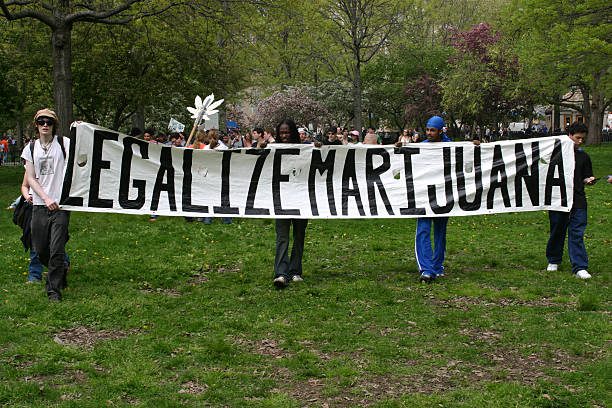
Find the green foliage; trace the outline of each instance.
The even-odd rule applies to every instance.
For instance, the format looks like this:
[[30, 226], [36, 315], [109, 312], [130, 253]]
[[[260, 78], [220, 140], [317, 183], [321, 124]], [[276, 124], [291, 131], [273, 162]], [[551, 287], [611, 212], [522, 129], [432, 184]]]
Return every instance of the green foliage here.
[[116, 128], [120, 126], [129, 128], [128, 118], [142, 105], [146, 111], [148, 124], [164, 130], [171, 115], [183, 123], [191, 122], [185, 107], [191, 104], [195, 95], [206, 95], [214, 93], [230, 100], [241, 84], [242, 67], [233, 60], [233, 45], [228, 43], [222, 49], [218, 44], [223, 29], [214, 19], [207, 17], [190, 16], [177, 10], [159, 17], [136, 21], [128, 26], [87, 25], [75, 28], [74, 51], [75, 103], [78, 116], [87, 121]]

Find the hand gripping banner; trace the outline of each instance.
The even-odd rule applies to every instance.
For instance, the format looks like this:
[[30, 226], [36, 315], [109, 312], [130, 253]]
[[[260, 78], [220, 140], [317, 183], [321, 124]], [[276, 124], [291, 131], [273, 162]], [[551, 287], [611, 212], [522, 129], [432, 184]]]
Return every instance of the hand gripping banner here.
[[449, 143], [420, 143], [402, 147], [366, 145], [327, 146], [271, 144], [267, 149], [197, 150], [153, 144], [90, 124], [82, 123], [72, 128], [69, 159], [64, 182], [61, 204], [63, 210], [198, 217], [207, 216], [275, 218], [370, 218], [460, 216], [509, 212], [545, 210], [569, 211], [573, 206], [574, 143], [566, 136], [488, 143], [476, 146], [469, 142]]

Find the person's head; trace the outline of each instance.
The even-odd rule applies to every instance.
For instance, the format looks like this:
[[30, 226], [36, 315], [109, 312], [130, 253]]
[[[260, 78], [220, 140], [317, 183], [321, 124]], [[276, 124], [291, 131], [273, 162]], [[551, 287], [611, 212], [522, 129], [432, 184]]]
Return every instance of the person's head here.
[[332, 127], [330, 127], [326, 132], [326, 136], [328, 141], [332, 142], [336, 140], [337, 140], [336, 129]]
[[230, 141], [230, 136], [228, 133], [224, 132], [220, 132], [221, 134], [220, 138], [222, 142], [226, 145], [229, 145]]
[[218, 139], [219, 141], [219, 136], [217, 130], [215, 129], [210, 129], [207, 133], [207, 137], [210, 149], [214, 149], [219, 144]]
[[375, 128], [373, 127], [368, 127], [367, 129], [367, 133], [370, 134], [375, 134]]
[[426, 128], [426, 133], [427, 137], [430, 142], [437, 142], [441, 141], [442, 130], [445, 126], [444, 120], [439, 116], [433, 116], [427, 121]]
[[305, 128], [298, 128], [299, 137], [301, 142], [304, 142], [308, 140], [308, 135]]
[[264, 136], [264, 132], [263, 128], [259, 127], [255, 127], [252, 132], [254, 141], [255, 140], [259, 139]]
[[132, 127], [129, 133], [129, 136], [135, 137], [139, 137], [140, 136], [142, 132], [140, 128], [136, 127]]
[[292, 119], [285, 119], [278, 124], [276, 128], [277, 139], [278, 138], [277, 142], [284, 143], [300, 143], [300, 138], [298, 132], [297, 127], [295, 123]]
[[194, 147], [198, 149], [200, 149], [202, 145], [206, 144], [208, 140], [208, 136], [205, 131], [199, 129], [197, 134], [196, 132], [196, 140], [192, 147]]
[[35, 115], [33, 120], [37, 135], [45, 137], [53, 136], [54, 131], [58, 128], [59, 121], [57, 116], [55, 112], [47, 108], [39, 110]]
[[149, 128], [145, 130], [143, 134], [143, 139], [146, 141], [152, 141], [154, 138], [155, 134], [155, 130], [151, 128]]
[[359, 131], [355, 130], [351, 130], [353, 131], [350, 131], [350, 135], [349, 136], [351, 140], [355, 143], [358, 143], [360, 138], [359, 135], [360, 137]]
[[567, 128], [568, 134], [570, 138], [574, 143], [576, 148], [580, 147], [585, 141], [588, 133], [588, 127], [584, 123], [578, 122], [574, 122]]
[[378, 139], [375, 133], [372, 133], [368, 132], [364, 137], [364, 139], [363, 144], [376, 145], [378, 144]]
[[264, 140], [267, 141], [272, 138], [273, 140], [274, 136], [274, 130], [271, 128], [266, 128], [264, 131]]

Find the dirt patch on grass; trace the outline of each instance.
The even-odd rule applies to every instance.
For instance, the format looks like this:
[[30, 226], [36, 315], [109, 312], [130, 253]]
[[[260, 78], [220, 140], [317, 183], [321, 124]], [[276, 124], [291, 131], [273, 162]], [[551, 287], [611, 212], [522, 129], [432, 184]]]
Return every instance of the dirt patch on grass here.
[[[359, 406], [366, 407], [386, 399], [397, 399], [409, 394], [421, 393], [425, 394], [449, 392], [462, 388], [477, 388], [484, 383], [516, 382], [528, 386], [534, 386], [540, 381], [560, 383], [554, 371], [574, 372], [584, 359], [559, 350], [548, 350], [545, 357], [536, 353], [524, 355], [517, 351], [500, 348], [494, 348], [482, 354], [487, 362], [480, 364], [458, 360], [450, 360], [444, 365], [432, 368], [426, 366], [427, 360], [414, 362], [410, 365], [416, 367], [421, 366], [422, 370], [416, 374], [401, 376], [392, 374], [384, 375], [362, 375], [349, 385], [339, 385], [333, 378], [327, 379], [312, 378], [298, 381], [287, 368], [279, 368], [277, 373], [269, 376], [285, 386], [281, 389], [275, 389], [274, 392], [286, 392], [306, 407], [350, 407]], [[495, 343], [500, 338], [499, 333], [484, 331], [466, 333], [471, 336]]]
[[128, 332], [117, 330], [95, 330], [95, 329], [83, 326], [80, 326], [62, 331], [56, 334], [53, 338], [55, 342], [61, 345], [72, 346], [87, 349], [92, 349], [97, 342], [101, 341], [121, 339], [138, 332], [138, 330], [132, 330]]
[[209, 265], [207, 264], [202, 266], [197, 270], [195, 270], [190, 278], [187, 283], [194, 286], [200, 285], [210, 280], [209, 273], [218, 273], [222, 274], [229, 273], [237, 273], [241, 271], [241, 265]]
[[27, 383], [30, 382], [35, 383], [43, 387], [47, 387], [58, 388], [67, 385], [82, 384], [88, 381], [88, 377], [86, 373], [81, 370], [68, 370], [58, 374], [48, 374], [50, 375], [40, 374], [23, 377], [23, 381]]
[[455, 308], [460, 310], [467, 311], [473, 306], [486, 307], [506, 307], [517, 306], [540, 307], [571, 307], [571, 304], [557, 302], [549, 298], [544, 298], [531, 300], [527, 300], [512, 298], [485, 299], [474, 297], [456, 297], [448, 299], [437, 299], [432, 296], [429, 301], [432, 305], [444, 308]]
[[147, 288], [141, 290], [142, 293], [151, 294], [156, 294], [177, 298], [183, 295], [182, 294], [181, 292], [175, 289], [167, 288]]
[[245, 347], [249, 351], [256, 354], [263, 356], [272, 357], [276, 359], [286, 358], [291, 356], [292, 354], [287, 351], [280, 346], [277, 340], [267, 338], [256, 341], [241, 339], [235, 340], [234, 342], [241, 346]]
[[204, 393], [208, 388], [209, 387], [205, 384], [200, 384], [194, 381], [189, 381], [183, 384], [182, 383], [181, 388], [178, 392], [180, 394], [198, 395]]

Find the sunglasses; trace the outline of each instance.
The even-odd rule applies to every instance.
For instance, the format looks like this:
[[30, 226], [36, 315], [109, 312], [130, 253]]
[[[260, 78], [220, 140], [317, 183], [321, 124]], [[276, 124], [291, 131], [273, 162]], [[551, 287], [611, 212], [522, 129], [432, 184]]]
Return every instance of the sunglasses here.
[[38, 118], [36, 121], [37, 125], [42, 126], [46, 124], [48, 126], [53, 126], [54, 122], [54, 120], [49, 118]]

